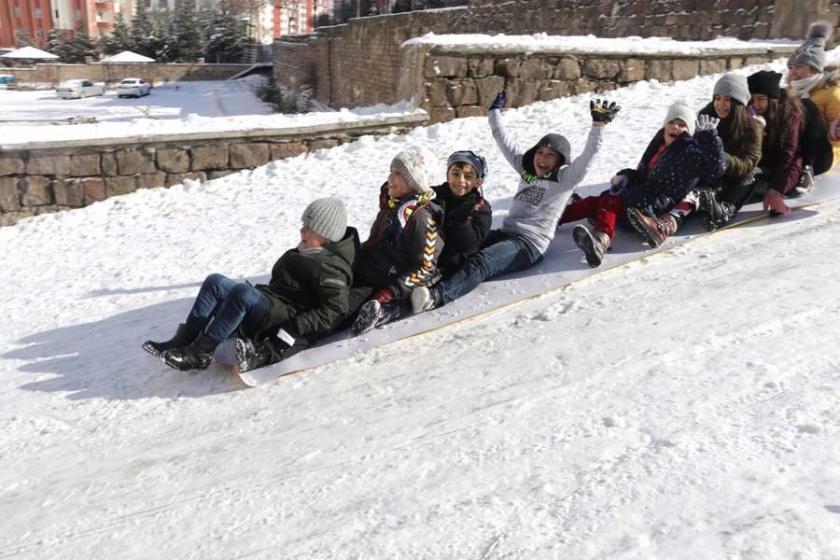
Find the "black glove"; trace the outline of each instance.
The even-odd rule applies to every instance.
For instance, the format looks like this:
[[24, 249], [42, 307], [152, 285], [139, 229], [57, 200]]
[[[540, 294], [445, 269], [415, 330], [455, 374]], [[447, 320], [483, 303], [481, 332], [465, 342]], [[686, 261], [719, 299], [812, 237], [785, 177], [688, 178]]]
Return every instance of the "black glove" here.
[[505, 106], [506, 100], [506, 90], [502, 89], [498, 94], [490, 106], [489, 110], [499, 109], [500, 110]]
[[608, 124], [613, 120], [621, 108], [614, 102], [609, 102], [606, 100], [595, 99], [590, 101], [590, 109], [593, 121]]

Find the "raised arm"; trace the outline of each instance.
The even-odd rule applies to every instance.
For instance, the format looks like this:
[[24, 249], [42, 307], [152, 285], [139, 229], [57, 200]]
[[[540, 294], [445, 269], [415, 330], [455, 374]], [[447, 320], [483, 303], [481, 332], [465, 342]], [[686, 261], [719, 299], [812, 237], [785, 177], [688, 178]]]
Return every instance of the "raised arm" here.
[[489, 122], [493, 137], [497, 145], [505, 158], [520, 175], [524, 169], [522, 165], [522, 153], [507, 134], [501, 120], [501, 110], [504, 106], [506, 101], [506, 92], [503, 88], [499, 93], [490, 107], [489, 112]]

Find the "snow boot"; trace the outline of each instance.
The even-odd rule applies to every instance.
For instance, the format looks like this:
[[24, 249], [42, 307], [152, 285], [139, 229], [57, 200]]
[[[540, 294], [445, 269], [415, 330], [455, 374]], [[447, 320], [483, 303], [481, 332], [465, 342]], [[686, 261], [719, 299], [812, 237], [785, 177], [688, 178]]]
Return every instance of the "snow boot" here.
[[143, 343], [143, 349], [154, 356], [160, 356], [164, 351], [185, 347], [194, 341], [198, 334], [187, 327], [186, 324], [179, 324], [175, 334], [172, 338], [166, 341], [158, 342], [148, 340]]
[[422, 313], [436, 308], [440, 306], [436, 291], [426, 286], [421, 286], [412, 291], [410, 298], [412, 310], [414, 314]]
[[258, 345], [249, 339], [238, 338], [234, 340], [234, 354], [236, 362], [236, 367], [238, 372], [247, 372], [264, 366], [268, 364], [270, 360], [271, 354], [265, 343]]
[[734, 205], [726, 201], [719, 200], [717, 195], [712, 191], [708, 189], [701, 189], [699, 195], [699, 211], [705, 215], [706, 227], [708, 231], [713, 231], [722, 227], [732, 221], [736, 213], [736, 209]]
[[575, 243], [584, 253], [587, 262], [589, 266], [594, 268], [600, 266], [603, 260], [603, 256], [610, 246], [611, 242], [610, 237], [605, 233], [597, 230], [591, 231], [586, 225], [578, 225], [573, 228], [573, 238]]
[[677, 231], [678, 225], [676, 218], [670, 214], [666, 214], [660, 217], [649, 217], [635, 207], [632, 207], [627, 210], [627, 218], [636, 231], [640, 233], [645, 240], [650, 246], [655, 248], [661, 245], [666, 239]]
[[167, 365], [179, 371], [200, 370], [206, 369], [209, 365], [213, 357], [214, 351], [217, 344], [208, 338], [206, 335], [202, 334], [194, 341], [185, 347], [168, 350], [162, 353], [161, 357]]
[[813, 187], [815, 182], [813, 173], [813, 169], [811, 165], [805, 165], [800, 175], [798, 183], [785, 195], [789, 198], [797, 198], [805, 195], [809, 193]]
[[399, 318], [401, 314], [398, 301], [393, 301], [383, 304], [374, 299], [368, 301], [361, 307], [351, 328], [354, 335], [359, 335]]

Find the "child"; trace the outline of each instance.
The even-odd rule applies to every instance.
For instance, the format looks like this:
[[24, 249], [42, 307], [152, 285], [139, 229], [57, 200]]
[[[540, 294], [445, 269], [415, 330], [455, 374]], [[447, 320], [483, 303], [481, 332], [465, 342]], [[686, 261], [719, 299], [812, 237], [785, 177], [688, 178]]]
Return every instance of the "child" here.
[[408, 308], [408, 297], [413, 289], [434, 283], [439, 277], [437, 262], [445, 243], [439, 231], [444, 211], [434, 202], [435, 192], [430, 187], [430, 170], [436, 156], [424, 148], [416, 147], [399, 153], [392, 161], [387, 182], [380, 189], [380, 209], [371, 228], [369, 238], [363, 243], [355, 270], [355, 281], [350, 297], [350, 313], [359, 309], [351, 329], [356, 336], [405, 315]]
[[433, 188], [436, 194], [435, 201], [444, 207], [443, 231], [444, 247], [438, 262], [442, 276], [447, 277], [466, 262], [467, 258], [480, 249], [491, 228], [492, 222], [492, 211], [489, 202], [484, 199], [481, 192], [481, 186], [487, 175], [487, 164], [483, 157], [471, 151], [457, 151], [450, 155], [447, 162], [447, 182]]
[[790, 211], [784, 201], [784, 196], [798, 185], [803, 167], [803, 158], [800, 143], [800, 139], [804, 126], [804, 112], [801, 100], [784, 94], [779, 86], [782, 74], [770, 71], [760, 71], [748, 76], [748, 84], [752, 98], [750, 104], [755, 113], [765, 120], [765, 133], [762, 156], [759, 162], [759, 195], [763, 195], [763, 207], [771, 211], [772, 215], [786, 214]]
[[751, 98], [746, 78], [742, 75], [730, 73], [720, 78], [714, 86], [713, 99], [700, 113], [721, 119], [716, 129], [723, 142], [726, 160], [726, 171], [720, 179], [699, 189], [698, 211], [706, 215], [706, 226], [709, 231], [722, 227], [732, 220], [745, 202], [751, 197], [755, 187], [755, 171], [762, 154], [763, 126], [759, 120], [750, 116], [746, 107]]
[[489, 120], [494, 138], [501, 152], [521, 177], [518, 191], [500, 230], [491, 231], [481, 251], [473, 255], [452, 275], [430, 288], [424, 286], [414, 290], [411, 296], [412, 309], [417, 313], [444, 305], [471, 291], [483, 281], [496, 275], [526, 269], [540, 261], [554, 235], [557, 220], [574, 188], [583, 178], [592, 159], [602, 142], [603, 127], [613, 119], [619, 110], [615, 103], [590, 103], [593, 122], [583, 153], [572, 161], [570, 144], [566, 138], [558, 134], [547, 134], [534, 146], [523, 153], [509, 139], [500, 120], [507, 94], [502, 89], [490, 107]]
[[[142, 347], [149, 353], [160, 356], [168, 366], [182, 371], [208, 368], [217, 345], [235, 333], [252, 342], [248, 355], [241, 356], [240, 371], [246, 371], [289, 356], [305, 348], [319, 338], [329, 333], [348, 308], [348, 292], [353, 279], [352, 268], [358, 245], [358, 236], [355, 229], [347, 227], [347, 214], [343, 202], [336, 198], [323, 198], [311, 202], [303, 212], [299, 246], [283, 254], [273, 267], [269, 284], [253, 286], [247, 283], [238, 283], [220, 274], [211, 274], [204, 281], [186, 321], [179, 326], [174, 337], [166, 342], [147, 341]], [[269, 346], [262, 344], [269, 339]]]
[[[589, 217], [594, 223], [593, 231], [584, 225], [577, 225], [572, 232], [574, 240], [584, 253], [587, 263], [593, 267], [599, 266], [615, 235], [617, 224], [625, 217], [637, 229], [642, 217], [664, 215], [672, 234], [684, 218], [685, 208], [678, 205], [701, 180], [713, 181], [723, 173], [724, 158], [721, 142], [714, 130], [718, 120], [705, 116], [701, 116], [695, 135], [695, 112], [683, 102], [676, 102], [669, 107], [663, 125], [648, 145], [636, 169], [623, 169], [611, 181], [612, 189], [600, 195], [576, 200], [567, 207], [561, 219], [561, 224]], [[644, 238], [653, 246], [658, 246], [664, 238], [653, 234], [642, 228]]]

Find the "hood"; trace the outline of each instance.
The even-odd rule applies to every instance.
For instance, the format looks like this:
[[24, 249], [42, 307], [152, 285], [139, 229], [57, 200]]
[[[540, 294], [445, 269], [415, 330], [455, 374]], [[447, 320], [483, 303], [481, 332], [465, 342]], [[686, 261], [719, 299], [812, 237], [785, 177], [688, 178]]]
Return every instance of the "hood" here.
[[525, 170], [529, 175], [535, 175], [535, 171], [533, 163], [534, 155], [538, 148], [543, 147], [548, 147], [557, 152], [561, 155], [560, 162], [557, 168], [550, 174], [549, 178], [553, 180], [556, 179], [558, 169], [569, 163], [571, 159], [571, 147], [569, 141], [564, 136], [554, 133], [550, 133], [546, 135], [523, 155], [522, 163]]

